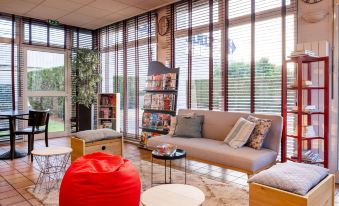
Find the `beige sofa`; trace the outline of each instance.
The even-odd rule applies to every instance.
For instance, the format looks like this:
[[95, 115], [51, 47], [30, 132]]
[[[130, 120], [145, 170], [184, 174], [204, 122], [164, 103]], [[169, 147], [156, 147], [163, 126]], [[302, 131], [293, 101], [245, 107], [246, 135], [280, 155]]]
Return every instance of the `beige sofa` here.
[[259, 118], [270, 119], [272, 120], [272, 125], [261, 150], [256, 150], [247, 146], [237, 149], [232, 148], [223, 142], [228, 133], [240, 117], [248, 118], [249, 113], [231, 112], [208, 111], [202, 110], [179, 110], [178, 114], [185, 114], [193, 112], [200, 115], [204, 115], [204, 122], [202, 130], [203, 138], [192, 138], [174, 137], [166, 135], [158, 136], [150, 138], [148, 142], [148, 148], [154, 148], [161, 143], [170, 143], [178, 146], [178, 148], [186, 150], [188, 158], [232, 169], [250, 174], [253, 174], [271, 166], [275, 163], [279, 152], [282, 132], [282, 117], [277, 115], [251, 114]]

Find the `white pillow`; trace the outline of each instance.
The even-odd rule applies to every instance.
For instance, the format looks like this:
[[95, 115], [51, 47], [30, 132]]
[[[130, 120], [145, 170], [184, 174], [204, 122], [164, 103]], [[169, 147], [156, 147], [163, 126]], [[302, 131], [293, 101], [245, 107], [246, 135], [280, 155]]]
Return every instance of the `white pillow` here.
[[236, 123], [229, 133], [228, 134], [224, 141], [226, 143], [233, 148], [239, 148], [246, 144], [256, 124], [245, 119], [241, 117]]

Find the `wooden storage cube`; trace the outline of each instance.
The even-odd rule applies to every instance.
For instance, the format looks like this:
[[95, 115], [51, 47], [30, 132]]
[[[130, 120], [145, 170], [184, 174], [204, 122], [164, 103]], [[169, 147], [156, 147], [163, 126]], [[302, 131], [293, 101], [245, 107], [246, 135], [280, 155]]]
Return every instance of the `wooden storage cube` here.
[[335, 182], [334, 175], [330, 174], [304, 196], [285, 191], [267, 186], [255, 183], [249, 183], [249, 205], [252, 206], [334, 206]]
[[71, 146], [73, 150], [71, 157], [72, 162], [78, 158], [86, 154], [89, 154], [95, 152], [102, 152], [110, 154], [119, 155], [123, 156], [123, 141], [122, 137], [105, 140], [101, 140], [93, 142], [87, 143], [82, 139], [72, 136], [71, 139]]

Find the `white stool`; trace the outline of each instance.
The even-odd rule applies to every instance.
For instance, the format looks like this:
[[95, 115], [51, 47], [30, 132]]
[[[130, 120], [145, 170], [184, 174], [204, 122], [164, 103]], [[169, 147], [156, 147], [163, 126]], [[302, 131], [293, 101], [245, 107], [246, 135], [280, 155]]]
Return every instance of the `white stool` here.
[[204, 193], [199, 189], [193, 186], [182, 184], [165, 184], [156, 186], [149, 189], [142, 193], [141, 198], [141, 203], [145, 206], [197, 206], [202, 205], [205, 199]]
[[33, 192], [39, 191], [44, 188], [47, 193], [54, 188], [58, 188], [61, 180], [65, 172], [66, 166], [70, 157], [72, 149], [68, 147], [49, 147], [43, 148], [34, 149], [31, 153], [35, 159], [40, 169], [40, 173]]

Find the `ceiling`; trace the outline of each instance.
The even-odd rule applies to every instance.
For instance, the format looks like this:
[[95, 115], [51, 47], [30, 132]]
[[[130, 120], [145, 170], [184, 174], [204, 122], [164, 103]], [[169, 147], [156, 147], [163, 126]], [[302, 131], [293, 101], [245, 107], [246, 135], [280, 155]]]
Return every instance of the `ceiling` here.
[[0, 12], [3, 12], [28, 17], [44, 20], [51, 19], [57, 20], [63, 24], [85, 28], [90, 29], [96, 29], [146, 12], [169, 4], [178, 1], [176, 0], [0, 0]]

